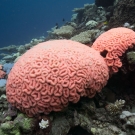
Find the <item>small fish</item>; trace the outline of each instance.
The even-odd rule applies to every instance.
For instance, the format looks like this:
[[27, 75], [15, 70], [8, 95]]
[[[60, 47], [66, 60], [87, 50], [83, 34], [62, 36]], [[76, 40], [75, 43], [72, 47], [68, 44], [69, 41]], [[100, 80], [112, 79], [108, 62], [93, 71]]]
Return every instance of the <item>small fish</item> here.
[[108, 23], [108, 21], [103, 22], [104, 25], [107, 25]]
[[55, 25], [56, 30], [57, 29], [59, 28], [58, 23], [55, 24]]
[[62, 21], [65, 22], [65, 19], [63, 17]]

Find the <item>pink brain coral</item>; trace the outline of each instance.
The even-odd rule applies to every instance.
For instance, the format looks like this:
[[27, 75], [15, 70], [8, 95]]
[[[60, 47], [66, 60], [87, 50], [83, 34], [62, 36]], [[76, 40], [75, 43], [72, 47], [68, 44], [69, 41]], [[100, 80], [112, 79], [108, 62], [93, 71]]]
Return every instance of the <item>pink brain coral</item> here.
[[118, 67], [119, 69], [122, 65], [122, 61], [121, 63], [120, 56], [122, 56], [124, 54], [127, 49], [133, 47], [133, 44], [135, 44], [135, 32], [132, 30], [127, 28], [121, 27], [117, 27], [119, 28], [114, 28], [100, 35], [93, 44], [92, 47], [93, 48], [98, 51], [103, 55], [104, 55], [105, 59], [106, 62], [110, 70], [110, 73], [113, 73], [118, 72]]
[[6, 88], [7, 99], [11, 104], [27, 114], [29, 116], [33, 116], [37, 114], [42, 113], [48, 114], [52, 111], [59, 111], [68, 105], [69, 101], [74, 103], [78, 102], [81, 96], [87, 96], [91, 98], [95, 95], [95, 93], [100, 91], [103, 86], [106, 85], [108, 78], [108, 68], [104, 60], [100, 55], [99, 52], [80, 43], [74, 41], [66, 40], [52, 40], [54, 41], [49, 41], [41, 43], [35, 46], [24, 54], [21, 57], [15, 64], [10, 73], [8, 77]]

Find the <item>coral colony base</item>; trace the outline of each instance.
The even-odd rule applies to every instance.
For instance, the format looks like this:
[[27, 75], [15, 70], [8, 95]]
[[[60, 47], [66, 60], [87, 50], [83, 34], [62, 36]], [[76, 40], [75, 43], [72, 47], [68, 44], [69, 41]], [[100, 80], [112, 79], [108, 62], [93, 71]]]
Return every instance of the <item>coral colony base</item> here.
[[[96, 0], [94, 4], [86, 4], [81, 8], [76, 8], [72, 11], [74, 12], [70, 22], [66, 22], [62, 27], [57, 28], [55, 27], [50, 30], [47, 37], [41, 37], [38, 39], [33, 39], [27, 44], [18, 46], [14, 45], [0, 48], [0, 57], [1, 55], [0, 66], [0, 135], [85, 135], [135, 135], [135, 31], [134, 9], [135, 5], [134, 0], [113, 0], [109, 2], [105, 0]], [[120, 14], [124, 12], [124, 16]]]

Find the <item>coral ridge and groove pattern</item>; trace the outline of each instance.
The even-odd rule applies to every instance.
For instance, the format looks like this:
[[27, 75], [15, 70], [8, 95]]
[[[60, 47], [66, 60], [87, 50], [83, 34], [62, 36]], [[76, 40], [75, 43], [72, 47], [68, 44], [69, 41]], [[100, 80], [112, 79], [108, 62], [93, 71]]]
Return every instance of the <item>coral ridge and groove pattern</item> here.
[[14, 106], [31, 117], [37, 114], [41, 113], [48, 114], [52, 111], [60, 111], [67, 106], [69, 102], [76, 103], [80, 100], [80, 97], [85, 96], [91, 98], [105, 86], [109, 77], [108, 72], [108, 68], [104, 60], [99, 52], [80, 43], [74, 41], [68, 40], [53, 40], [51, 41], [44, 42], [35, 46], [22, 55], [20, 59], [17, 61], [9, 74], [7, 83], [6, 88], [7, 100]]
[[120, 58], [125, 52], [128, 48], [132, 48], [135, 43], [135, 32], [132, 30], [127, 28], [121, 27], [117, 27], [119, 28], [114, 28], [107, 31], [100, 35], [93, 44], [92, 47], [93, 48], [101, 53], [105, 58], [105, 60], [110, 70], [110, 73], [116, 73], [121, 66], [122, 68], [122, 63]]

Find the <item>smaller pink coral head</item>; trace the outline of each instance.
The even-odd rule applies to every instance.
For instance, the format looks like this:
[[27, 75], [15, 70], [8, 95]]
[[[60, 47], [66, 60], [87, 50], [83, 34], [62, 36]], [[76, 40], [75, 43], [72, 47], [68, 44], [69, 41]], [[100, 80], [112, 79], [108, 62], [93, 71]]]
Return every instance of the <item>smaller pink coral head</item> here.
[[101, 54], [105, 59], [106, 62], [110, 70], [110, 74], [117, 72], [118, 72], [118, 69], [122, 67], [122, 64], [120, 56], [122, 56], [128, 48], [132, 48], [135, 43], [135, 32], [133, 30], [123, 27], [117, 27], [119, 28], [114, 28], [107, 31], [100, 35], [93, 44], [92, 47], [93, 48], [101, 53]]

